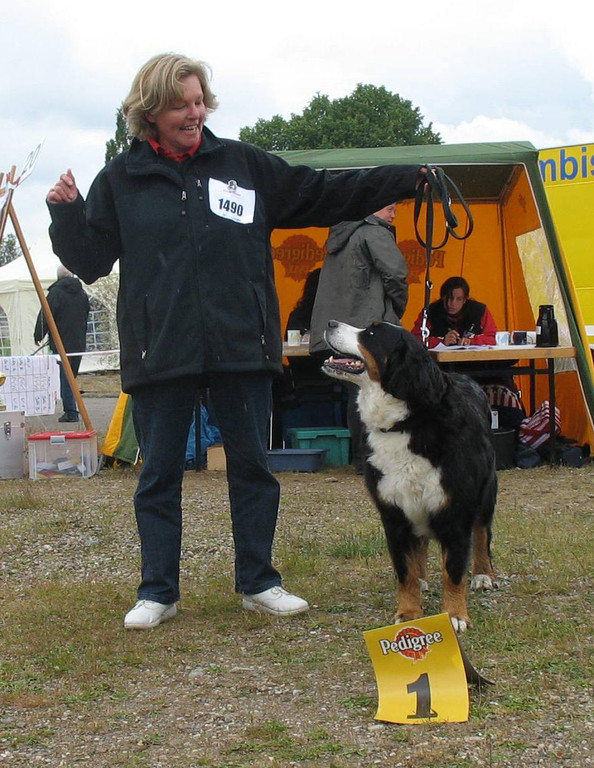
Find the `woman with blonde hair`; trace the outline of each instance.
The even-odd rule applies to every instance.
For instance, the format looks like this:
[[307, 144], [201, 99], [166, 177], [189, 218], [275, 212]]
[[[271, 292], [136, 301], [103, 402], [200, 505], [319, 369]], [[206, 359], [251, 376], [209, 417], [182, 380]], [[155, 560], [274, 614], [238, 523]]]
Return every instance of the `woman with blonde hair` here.
[[412, 197], [425, 172], [418, 166], [393, 166], [335, 174], [287, 164], [283, 159], [240, 141], [218, 138], [205, 125], [206, 117], [217, 107], [206, 65], [178, 54], [161, 54], [142, 66], [123, 105], [133, 139], [130, 149], [114, 158], [96, 177], [84, 201], [69, 170], [48, 193], [53, 248], [62, 262], [89, 284], [109, 272], [119, 259], [120, 283], [118, 309], [123, 390], [132, 395], [133, 417], [143, 461], [134, 503], [142, 553], [142, 575], [136, 606], [124, 617], [126, 629], [149, 629], [176, 615], [182, 530], [181, 493], [187, 436], [198, 389], [208, 387], [224, 443], [235, 549], [235, 586], [244, 608], [286, 617], [309, 609], [306, 601], [282, 589], [280, 573], [271, 562], [279, 499], [279, 484], [269, 470], [266, 453], [273, 377], [282, 372], [282, 339], [269, 236], [274, 228], [327, 226], [346, 219], [359, 219], [396, 199]]

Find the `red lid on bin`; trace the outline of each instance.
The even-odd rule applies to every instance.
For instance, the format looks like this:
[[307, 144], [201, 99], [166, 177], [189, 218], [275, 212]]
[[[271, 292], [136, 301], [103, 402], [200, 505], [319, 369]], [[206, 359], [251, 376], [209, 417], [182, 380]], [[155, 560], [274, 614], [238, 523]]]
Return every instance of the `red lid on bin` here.
[[87, 431], [74, 431], [52, 432], [46, 432], [36, 433], [29, 436], [28, 440], [48, 440], [54, 436], [65, 436], [65, 439], [84, 439], [96, 435], [96, 430], [89, 430]]

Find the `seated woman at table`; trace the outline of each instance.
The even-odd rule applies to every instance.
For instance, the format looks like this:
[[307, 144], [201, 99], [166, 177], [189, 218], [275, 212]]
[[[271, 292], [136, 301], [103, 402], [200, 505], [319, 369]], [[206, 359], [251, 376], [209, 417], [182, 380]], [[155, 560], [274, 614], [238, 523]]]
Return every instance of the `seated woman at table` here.
[[[497, 328], [494, 320], [486, 305], [469, 297], [470, 291], [468, 282], [461, 276], [447, 278], [440, 288], [440, 299], [429, 304], [427, 315], [427, 326], [429, 331], [428, 344], [429, 348], [435, 348], [439, 343], [449, 346], [494, 345]], [[412, 333], [422, 340], [421, 329], [424, 311], [421, 311], [414, 325]]]
[[[494, 345], [497, 328], [494, 320], [486, 305], [469, 297], [470, 291], [468, 282], [462, 276], [449, 277], [442, 285], [440, 291], [440, 299], [428, 305], [427, 326], [429, 330], [428, 347], [433, 348], [441, 343], [447, 346]], [[499, 412], [499, 427], [518, 429], [519, 425], [526, 415], [519, 392], [514, 381], [512, 368], [515, 360], [503, 361], [464, 362], [464, 372], [476, 380], [484, 390], [491, 407]], [[416, 321], [412, 333], [422, 340], [421, 328], [423, 316], [422, 310]], [[440, 364], [443, 369], [453, 369], [449, 364]], [[505, 369], [509, 367], [509, 374]]]

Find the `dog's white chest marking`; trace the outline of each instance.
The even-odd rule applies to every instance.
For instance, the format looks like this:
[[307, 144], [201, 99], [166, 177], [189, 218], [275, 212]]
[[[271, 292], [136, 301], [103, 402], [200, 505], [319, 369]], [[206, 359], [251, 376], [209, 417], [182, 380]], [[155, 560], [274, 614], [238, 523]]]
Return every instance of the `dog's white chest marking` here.
[[393, 398], [374, 385], [359, 394], [359, 407], [363, 421], [367, 426], [370, 451], [369, 461], [382, 475], [377, 487], [378, 496], [386, 503], [400, 507], [412, 524], [417, 535], [431, 536], [429, 521], [431, 516], [447, 505], [447, 498], [442, 488], [441, 471], [425, 458], [409, 450], [410, 432], [383, 432], [388, 429], [396, 422], [404, 420], [409, 413], [406, 404]]

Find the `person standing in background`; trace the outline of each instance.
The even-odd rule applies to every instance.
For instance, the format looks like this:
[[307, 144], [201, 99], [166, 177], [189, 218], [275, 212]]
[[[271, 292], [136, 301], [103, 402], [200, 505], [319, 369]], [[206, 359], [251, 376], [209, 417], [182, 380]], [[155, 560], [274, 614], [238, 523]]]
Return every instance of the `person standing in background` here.
[[[66, 353], [86, 352], [86, 345], [87, 324], [90, 307], [89, 299], [79, 279], [63, 265], [59, 265], [57, 272], [57, 281], [48, 288], [47, 300]], [[61, 422], [78, 422], [79, 418], [76, 401], [62, 364], [59, 361], [60, 377], [60, 392], [64, 414], [57, 420]], [[42, 308], [38, 315], [34, 332], [34, 342], [40, 345], [45, 336], [49, 334], [49, 346], [52, 353], [57, 354], [56, 342], [51, 336]], [[81, 361], [81, 356], [71, 356], [69, 362], [74, 376], [77, 376]]]
[[[408, 300], [407, 264], [396, 243], [396, 233], [393, 224], [395, 213], [395, 202], [358, 221], [345, 221], [331, 227], [326, 245], [326, 253], [312, 315], [310, 349], [312, 355], [328, 354], [328, 347], [323, 338], [330, 319], [363, 328], [375, 321], [385, 321], [399, 324]], [[351, 435], [351, 461], [358, 473], [362, 472], [366, 447], [366, 437], [358, 412], [356, 402], [358, 387], [348, 384], [347, 422]]]

